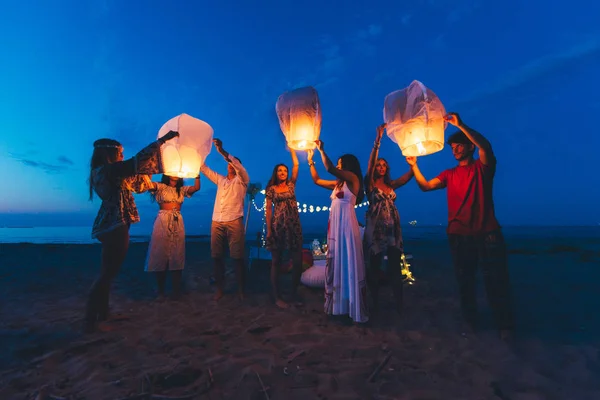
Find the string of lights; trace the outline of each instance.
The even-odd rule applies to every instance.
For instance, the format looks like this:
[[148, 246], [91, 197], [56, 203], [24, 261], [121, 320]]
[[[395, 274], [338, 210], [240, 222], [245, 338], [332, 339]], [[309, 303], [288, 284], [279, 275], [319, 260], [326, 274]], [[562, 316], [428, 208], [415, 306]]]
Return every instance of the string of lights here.
[[[256, 202], [254, 197], [252, 197], [251, 202], [255, 210], [262, 213], [262, 228], [261, 241], [262, 247], [266, 247], [266, 196], [263, 201], [261, 206], [259, 207]], [[298, 212], [303, 213], [324, 212], [330, 209], [328, 206], [321, 206], [309, 205], [305, 203], [301, 204], [297, 201]], [[359, 208], [364, 207], [369, 205], [370, 202], [366, 201], [359, 204], [355, 205], [355, 208]], [[265, 195], [265, 190], [263, 189], [258, 193]]]
[[[305, 203], [301, 204], [297, 201], [298, 211], [304, 213], [322, 212], [329, 211], [329, 207], [327, 206], [309, 205]], [[266, 203], [266, 197], [261, 207], [258, 206], [254, 198], [252, 198], [251, 200], [254, 208], [257, 212], [261, 212], [265, 211]], [[355, 208], [359, 208], [364, 207], [369, 205], [368, 200], [359, 204], [355, 205]], [[262, 190], [258, 193], [265, 194], [265, 190]]]

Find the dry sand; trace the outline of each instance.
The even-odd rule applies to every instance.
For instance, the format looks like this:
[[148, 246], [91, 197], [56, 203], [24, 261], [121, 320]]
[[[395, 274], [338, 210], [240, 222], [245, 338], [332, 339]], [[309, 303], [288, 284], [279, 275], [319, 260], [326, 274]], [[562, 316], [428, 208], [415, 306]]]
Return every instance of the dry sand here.
[[[327, 319], [322, 313], [322, 291], [303, 289], [306, 305], [283, 311], [271, 305], [268, 295], [268, 268], [258, 263], [250, 269], [248, 298], [242, 305], [232, 293], [216, 305], [212, 300], [211, 267], [206, 243], [189, 243], [185, 273], [186, 295], [182, 301], [154, 302], [154, 278], [142, 271], [147, 243], [132, 244], [125, 264], [113, 288], [111, 300], [112, 312], [123, 312], [132, 318], [117, 323], [115, 331], [84, 336], [79, 332], [86, 293], [98, 271], [100, 248], [95, 245], [0, 245], [1, 300], [0, 305], [0, 399], [35, 399], [43, 386], [45, 398], [86, 399], [487, 399], [502, 400], [600, 399], [600, 319], [598, 315], [598, 268], [600, 264], [599, 241], [591, 241], [571, 246], [532, 241], [511, 246], [511, 268], [518, 310], [519, 338], [514, 347], [499, 340], [490, 323], [476, 334], [462, 332], [449, 254], [445, 241], [423, 240], [406, 244], [415, 257], [413, 268], [417, 283], [405, 289], [405, 314], [399, 318], [392, 309], [390, 289], [383, 289], [383, 308], [367, 327], [355, 327], [343, 318]], [[481, 289], [480, 298], [484, 314], [489, 315]]]

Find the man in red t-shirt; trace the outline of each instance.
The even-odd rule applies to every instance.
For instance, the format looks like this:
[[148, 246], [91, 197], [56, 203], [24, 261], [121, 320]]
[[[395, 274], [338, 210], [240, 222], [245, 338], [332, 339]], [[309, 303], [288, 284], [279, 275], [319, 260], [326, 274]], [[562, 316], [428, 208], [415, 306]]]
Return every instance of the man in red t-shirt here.
[[[478, 320], [476, 294], [476, 272], [478, 263], [482, 270], [484, 283], [488, 299], [501, 337], [505, 339], [510, 337], [514, 328], [514, 317], [505, 243], [500, 226], [495, 216], [493, 197], [493, 181], [496, 169], [496, 159], [489, 141], [480, 134], [463, 123], [458, 114], [450, 112], [444, 119], [460, 129], [448, 138], [447, 142], [452, 148], [453, 155], [458, 162], [458, 166], [444, 171], [435, 178], [427, 181], [419, 170], [415, 157], [407, 157], [406, 160], [411, 167], [419, 187], [424, 191], [447, 188], [448, 216], [447, 232], [451, 249], [456, 277], [459, 287], [461, 306], [464, 318], [475, 330]], [[477, 147], [479, 155], [477, 160], [473, 156]]]

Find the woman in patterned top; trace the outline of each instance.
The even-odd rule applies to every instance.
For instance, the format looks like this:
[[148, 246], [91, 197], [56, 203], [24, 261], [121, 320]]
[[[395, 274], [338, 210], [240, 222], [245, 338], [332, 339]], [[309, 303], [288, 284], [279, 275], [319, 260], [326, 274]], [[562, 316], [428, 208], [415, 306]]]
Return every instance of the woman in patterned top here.
[[369, 202], [369, 207], [366, 214], [366, 225], [364, 237], [365, 251], [369, 259], [368, 279], [370, 290], [373, 300], [374, 309], [377, 309], [381, 268], [384, 254], [388, 256], [387, 265], [387, 270], [396, 301], [397, 312], [401, 312], [403, 287], [400, 263], [403, 250], [403, 244], [399, 213], [394, 203], [396, 199], [395, 190], [410, 181], [413, 176], [412, 169], [397, 179], [391, 181], [389, 165], [386, 160], [378, 157], [380, 143], [385, 127], [385, 123], [377, 128], [376, 140], [370, 156], [367, 173], [365, 179], [365, 187]]
[[295, 191], [295, 186], [298, 174], [299, 162], [294, 150], [290, 148], [293, 164], [291, 179], [286, 164], [276, 164], [266, 188], [266, 226], [267, 232], [266, 247], [272, 252], [271, 282], [275, 304], [282, 309], [289, 308], [288, 304], [282, 300], [278, 283], [283, 252], [288, 249], [292, 262], [292, 297], [296, 298], [301, 275], [302, 261], [302, 233]]
[[129, 224], [139, 222], [139, 215], [131, 192], [142, 192], [147, 190], [150, 180], [147, 175], [159, 173], [161, 168], [160, 147], [164, 142], [178, 136], [177, 132], [171, 131], [146, 147], [129, 160], [124, 161], [122, 145], [118, 141], [110, 139], [100, 139], [94, 142], [94, 150], [91, 160], [91, 168], [89, 180], [90, 202], [94, 193], [103, 200], [92, 229], [92, 238], [98, 239], [102, 243], [101, 273], [92, 286], [87, 302], [84, 330], [92, 333], [100, 323], [108, 319], [110, 287], [126, 256], [129, 244]]
[[182, 273], [185, 263], [185, 232], [183, 220], [180, 212], [184, 197], [190, 197], [200, 189], [200, 177], [195, 177], [195, 186], [183, 186], [183, 179], [166, 175], [162, 175], [161, 182], [151, 182], [149, 189], [152, 195], [152, 200], [158, 203], [160, 209], [155, 221], [145, 264], [145, 271], [155, 272], [156, 276], [159, 299], [164, 296], [167, 274], [167, 268], [171, 273], [173, 292], [173, 298], [177, 299], [180, 295]]

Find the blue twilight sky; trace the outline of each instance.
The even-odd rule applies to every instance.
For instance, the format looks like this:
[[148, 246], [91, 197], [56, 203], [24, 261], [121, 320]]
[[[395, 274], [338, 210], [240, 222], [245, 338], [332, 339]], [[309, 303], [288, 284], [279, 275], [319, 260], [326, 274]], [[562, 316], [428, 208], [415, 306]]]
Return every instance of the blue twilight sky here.
[[[4, 187], [0, 192], [0, 225], [91, 225], [100, 201], [88, 202], [86, 181], [93, 140], [108, 136], [124, 142], [126, 158], [154, 139], [161, 124], [183, 111], [210, 123], [228, 151], [242, 159], [253, 181], [265, 185], [276, 162], [291, 162], [273, 109], [279, 93], [310, 84], [318, 89], [323, 110], [322, 138], [332, 159], [344, 153], [356, 153], [365, 169], [377, 125], [382, 122], [383, 97], [417, 79], [436, 92], [448, 110], [459, 112], [465, 122], [482, 132], [491, 141], [499, 160], [495, 186], [497, 215], [503, 225], [583, 225], [600, 223], [597, 155], [600, 142], [597, 118], [600, 113], [600, 2], [590, 0], [556, 1], [531, 0], [495, 2], [481, 0], [349, 1], [203, 1], [79, 0], [4, 2], [0, 15], [0, 115], [3, 133], [0, 137], [0, 167], [4, 173]], [[421, 193], [413, 180], [398, 191], [398, 205], [403, 221], [418, 220], [420, 224], [446, 224], [445, 192]], [[188, 233], [207, 233], [216, 186], [204, 179], [202, 190], [183, 207]], [[301, 204], [329, 205], [328, 192], [313, 185], [303, 162], [297, 194]], [[420, 167], [428, 179], [456, 163], [447, 147], [442, 152], [419, 159]], [[408, 169], [397, 145], [384, 136], [381, 154], [390, 161], [394, 177]], [[137, 197], [144, 226], [150, 226], [157, 210], [145, 194]], [[319, 228], [326, 226], [327, 213], [303, 215], [303, 223]], [[225, 163], [214, 149], [207, 162], [214, 170], [225, 172]], [[258, 229], [261, 214], [253, 211], [250, 230]], [[326, 174], [320, 163], [316, 163], [322, 176]]]

